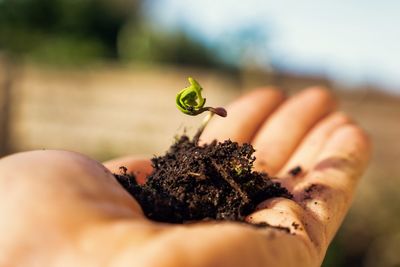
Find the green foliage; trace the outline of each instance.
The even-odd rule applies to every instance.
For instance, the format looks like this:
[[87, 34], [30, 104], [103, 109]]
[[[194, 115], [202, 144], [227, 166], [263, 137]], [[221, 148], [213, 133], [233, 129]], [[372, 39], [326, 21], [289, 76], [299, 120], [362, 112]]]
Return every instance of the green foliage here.
[[50, 64], [57, 63], [64, 65], [74, 65], [92, 63], [98, 62], [103, 57], [108, 54], [108, 48], [102, 43], [98, 42], [95, 40], [75, 38], [68, 36], [60, 36], [52, 38], [49, 37], [47, 42], [33, 50], [26, 57], [36, 62], [41, 62]]
[[4, 51], [14, 56], [52, 64], [73, 65], [110, 60], [121, 60], [129, 62], [159, 63], [213, 67], [224, 69], [226, 67], [215, 55], [213, 50], [209, 48], [201, 41], [179, 29], [169, 31], [159, 25], [151, 28], [152, 21], [146, 21], [146, 17], [140, 15], [142, 0], [0, 0], [0, 51]]
[[119, 50], [121, 58], [126, 61], [130, 61], [150, 63], [172, 63], [182, 65], [191, 65], [207, 67], [222, 67], [221, 62], [217, 60], [212, 50], [208, 48], [200, 41], [180, 30], [166, 30], [159, 27], [153, 27], [149, 24], [145, 23], [136, 24], [132, 23], [125, 27], [121, 33], [119, 41]]
[[89, 0], [2, 0], [0, 4], [0, 49], [18, 56], [25, 56], [46, 61], [59, 63], [79, 60], [75, 63], [80, 63], [97, 58], [107, 58], [112, 59], [117, 57], [117, 40], [120, 29], [132, 15], [135, 15], [135, 5], [126, 5], [131, 0], [123, 1]]

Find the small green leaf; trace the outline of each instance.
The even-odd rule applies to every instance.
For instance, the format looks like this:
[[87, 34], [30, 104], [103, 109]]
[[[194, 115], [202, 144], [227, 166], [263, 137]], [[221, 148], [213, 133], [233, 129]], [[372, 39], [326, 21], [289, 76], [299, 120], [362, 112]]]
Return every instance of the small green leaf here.
[[176, 97], [176, 104], [179, 110], [186, 114], [194, 116], [199, 114], [208, 110], [203, 108], [205, 104], [206, 100], [201, 94], [202, 88], [197, 81], [190, 77], [188, 79], [190, 86], [185, 88], [178, 93]]

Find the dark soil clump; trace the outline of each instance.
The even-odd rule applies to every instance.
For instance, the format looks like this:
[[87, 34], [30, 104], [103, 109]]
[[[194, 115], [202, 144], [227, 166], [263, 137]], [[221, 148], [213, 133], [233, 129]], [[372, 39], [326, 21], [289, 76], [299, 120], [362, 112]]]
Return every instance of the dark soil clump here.
[[248, 144], [240, 145], [229, 140], [222, 143], [213, 142], [200, 147], [186, 136], [182, 136], [169, 150], [165, 156], [152, 158], [153, 171], [149, 176], [145, 184], [141, 185], [136, 182], [134, 175], [124, 172], [115, 176], [122, 185], [140, 204], [146, 216], [152, 220], [173, 223], [182, 223], [207, 219], [218, 220], [232, 220], [241, 221], [254, 210], [259, 203], [271, 197], [284, 197], [291, 198], [290, 193], [278, 183], [272, 181], [268, 174], [257, 172], [252, 170], [254, 159], [254, 148]]
[[302, 170], [301, 166], [298, 166], [294, 168], [289, 171], [289, 174], [294, 177], [298, 175], [302, 172]]

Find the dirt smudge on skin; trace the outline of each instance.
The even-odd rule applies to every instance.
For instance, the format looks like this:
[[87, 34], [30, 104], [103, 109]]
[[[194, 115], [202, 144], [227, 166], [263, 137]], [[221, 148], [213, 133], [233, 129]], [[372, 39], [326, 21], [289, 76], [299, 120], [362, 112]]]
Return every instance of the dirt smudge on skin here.
[[302, 166], [297, 166], [295, 167], [290, 170], [289, 170], [288, 174], [292, 176], [293, 177], [299, 176], [303, 171], [304, 170], [300, 167]]
[[291, 233], [290, 228], [278, 225], [279, 226], [274, 226], [266, 222], [261, 222], [259, 223], [251, 223], [252, 226], [259, 228], [269, 228], [285, 232], [289, 234], [293, 234], [295, 233]]
[[304, 189], [303, 201], [306, 200], [315, 199], [316, 194], [317, 195], [321, 195], [322, 192], [326, 190], [327, 190], [327, 186], [320, 184], [311, 184], [311, 185]]
[[296, 230], [302, 231], [303, 229], [300, 225], [299, 223], [293, 222], [292, 223], [292, 227]]
[[349, 167], [350, 163], [348, 159], [336, 157], [330, 157], [319, 162], [314, 168], [315, 171], [324, 171], [328, 169], [343, 169]]

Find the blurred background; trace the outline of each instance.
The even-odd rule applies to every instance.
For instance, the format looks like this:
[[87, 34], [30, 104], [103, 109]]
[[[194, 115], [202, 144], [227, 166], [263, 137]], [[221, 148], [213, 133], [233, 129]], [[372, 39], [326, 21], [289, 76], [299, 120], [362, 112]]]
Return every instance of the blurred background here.
[[187, 85], [186, 76], [194, 76], [203, 86], [210, 105], [223, 105], [251, 88], [266, 85], [275, 85], [290, 94], [309, 86], [324, 85], [331, 89], [341, 102], [341, 108], [352, 115], [371, 135], [374, 145], [374, 155], [369, 169], [362, 182], [351, 211], [330, 248], [323, 266], [400, 266], [400, 194], [397, 190], [400, 186], [400, 46], [400, 1], [345, 1], [327, 2], [314, 0], [296, 1], [292, 0], [274, 1], [249, 0], [236, 3], [232, 1], [190, 0], [0, 0], [0, 155], [31, 149], [53, 148], [79, 151], [100, 160], [128, 154], [159, 155], [173, 142], [174, 136], [184, 132], [193, 133], [201, 118], [189, 118], [179, 113], [174, 104], [175, 93]]

